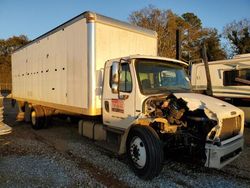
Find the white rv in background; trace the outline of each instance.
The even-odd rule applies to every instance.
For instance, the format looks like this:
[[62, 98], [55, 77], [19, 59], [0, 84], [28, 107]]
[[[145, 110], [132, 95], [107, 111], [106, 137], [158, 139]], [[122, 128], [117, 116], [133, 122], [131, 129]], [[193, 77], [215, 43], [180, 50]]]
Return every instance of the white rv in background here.
[[[240, 55], [236, 55], [233, 59], [208, 62], [211, 79], [212, 86], [213, 96], [219, 98], [239, 107], [245, 112], [245, 117], [247, 122], [250, 123], [250, 62], [250, 54], [244, 54]], [[193, 63], [191, 70], [191, 83], [194, 91], [202, 92], [207, 89], [207, 80], [205, 71], [205, 67], [203, 62], [199, 63]]]

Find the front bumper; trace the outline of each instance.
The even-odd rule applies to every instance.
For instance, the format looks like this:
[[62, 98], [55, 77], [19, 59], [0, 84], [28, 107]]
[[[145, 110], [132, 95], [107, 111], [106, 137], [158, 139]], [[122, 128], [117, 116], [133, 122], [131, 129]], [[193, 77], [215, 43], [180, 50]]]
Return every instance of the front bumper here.
[[244, 140], [243, 137], [242, 137], [233, 141], [221, 146], [210, 144], [207, 143], [206, 146], [205, 146], [207, 159], [205, 165], [206, 167], [219, 169], [223, 167], [232, 161], [237, 158], [243, 149]]

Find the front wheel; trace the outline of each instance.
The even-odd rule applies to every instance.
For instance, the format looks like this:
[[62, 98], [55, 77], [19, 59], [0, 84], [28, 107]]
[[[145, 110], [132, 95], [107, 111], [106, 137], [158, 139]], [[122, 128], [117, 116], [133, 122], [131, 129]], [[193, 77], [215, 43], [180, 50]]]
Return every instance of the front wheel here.
[[136, 126], [131, 128], [127, 141], [127, 154], [130, 164], [136, 175], [143, 179], [148, 180], [158, 176], [163, 166], [163, 152], [160, 140], [153, 128], [145, 126]]

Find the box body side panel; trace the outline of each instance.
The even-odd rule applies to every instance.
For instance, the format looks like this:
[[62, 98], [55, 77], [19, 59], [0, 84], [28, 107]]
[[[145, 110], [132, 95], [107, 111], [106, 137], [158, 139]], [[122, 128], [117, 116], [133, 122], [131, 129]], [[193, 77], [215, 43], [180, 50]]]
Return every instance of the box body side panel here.
[[87, 109], [88, 107], [87, 98], [88, 100], [87, 83], [88, 76], [87, 65], [87, 24], [85, 18], [78, 21], [26, 47], [16, 52], [12, 56], [12, 65], [13, 93], [13, 98], [21, 98], [28, 101], [31, 100], [40, 101], [67, 106], [70, 106]]

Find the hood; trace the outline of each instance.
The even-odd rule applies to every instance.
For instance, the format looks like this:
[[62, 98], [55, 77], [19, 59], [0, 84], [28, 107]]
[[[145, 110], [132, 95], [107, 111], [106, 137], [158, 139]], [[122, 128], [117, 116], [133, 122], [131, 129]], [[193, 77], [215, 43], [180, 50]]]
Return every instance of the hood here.
[[192, 111], [198, 109], [207, 109], [212, 112], [216, 114], [217, 118], [221, 119], [222, 118], [226, 118], [234, 116], [239, 116], [237, 115], [243, 114], [243, 111], [236, 107], [228, 103], [218, 99], [205, 95], [193, 93], [174, 93], [174, 94], [177, 98], [181, 98], [187, 102], [187, 104], [188, 108]]

